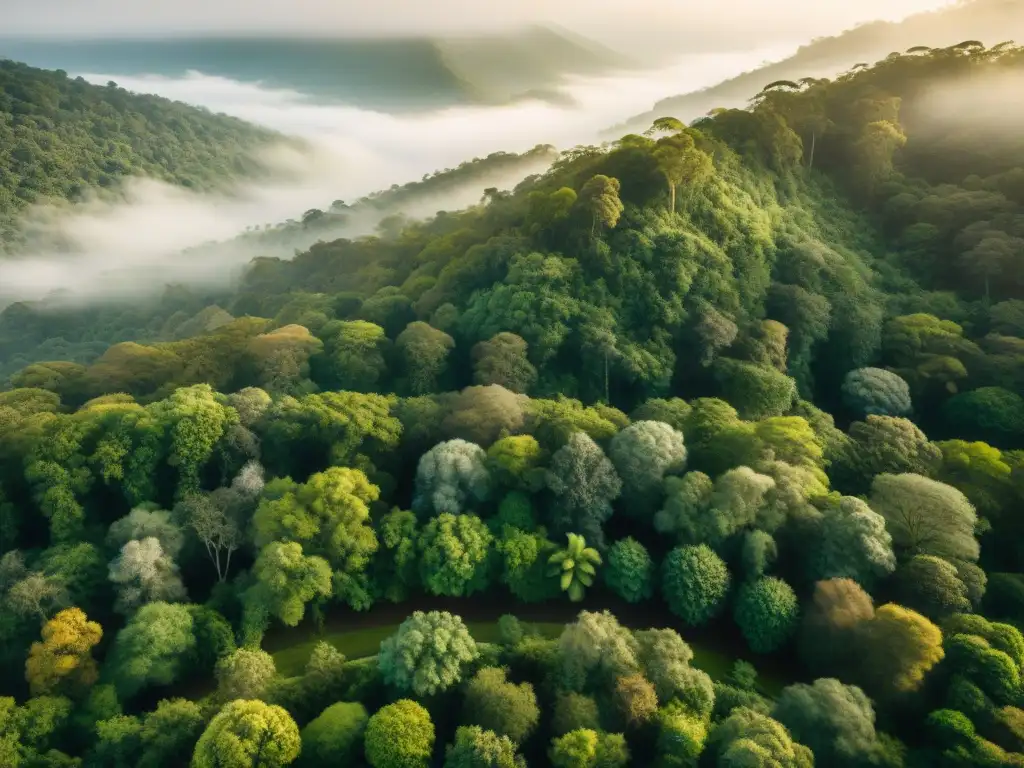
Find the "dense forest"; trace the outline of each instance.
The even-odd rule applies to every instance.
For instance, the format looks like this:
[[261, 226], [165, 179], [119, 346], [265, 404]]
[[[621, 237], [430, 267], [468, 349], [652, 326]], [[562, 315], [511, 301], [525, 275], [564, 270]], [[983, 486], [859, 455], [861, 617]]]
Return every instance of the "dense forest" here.
[[[835, 78], [769, 83], [746, 109], [723, 109], [688, 126], [670, 117], [605, 147], [577, 147], [507, 193], [491, 188], [477, 206], [419, 221], [387, 218], [373, 236], [320, 242], [291, 259], [255, 258], [239, 287], [213, 302], [177, 287], [146, 307], [55, 311], [20, 303], [0, 314], [0, 336], [32, 359], [0, 394], [0, 664], [10, 696], [0, 699], [0, 764], [16, 766], [360, 766], [379, 768], [552, 765], [558, 768], [645, 766], [954, 768], [1024, 766], [1024, 559], [1016, 510], [1024, 504], [1024, 139], [1020, 116], [986, 96], [1024, 76], [1024, 48], [967, 41], [946, 49], [918, 48]], [[390, 605], [405, 610], [372, 651], [345, 657], [332, 627], [362, 627]], [[63, 333], [93, 326], [100, 355], [85, 363], [61, 358]], [[109, 343], [118, 322], [157, 329], [164, 341]]]
[[77, 200], [92, 192], [110, 189], [128, 175], [144, 175], [188, 187], [204, 189], [218, 186], [233, 178], [259, 173], [262, 169], [251, 153], [254, 149], [280, 137], [239, 120], [157, 97], [130, 93], [109, 82], [107, 88], [93, 85], [80, 78], [70, 79], [65, 72], [41, 70], [0, 58], [0, 251], [15, 244], [17, 214], [31, 204], [55, 200]]

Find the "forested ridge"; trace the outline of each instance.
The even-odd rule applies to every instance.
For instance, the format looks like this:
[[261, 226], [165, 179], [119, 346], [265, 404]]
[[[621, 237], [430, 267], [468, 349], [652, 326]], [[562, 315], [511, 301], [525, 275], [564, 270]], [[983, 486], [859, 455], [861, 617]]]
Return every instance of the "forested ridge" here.
[[132, 94], [112, 84], [102, 88], [60, 71], [45, 71], [0, 57], [0, 245], [9, 247], [16, 239], [17, 214], [33, 203], [55, 200], [75, 200], [98, 190], [110, 189], [126, 176], [142, 175], [201, 190], [223, 185], [233, 178], [257, 173], [262, 169], [252, 153], [258, 147], [281, 137], [236, 119], [151, 95]]
[[[53, 330], [116, 323], [119, 311], [162, 331], [166, 341], [116, 343], [88, 364], [54, 358], [17, 371], [0, 397], [0, 634], [0, 662], [14, 698], [0, 699], [0, 763], [13, 765], [192, 766], [370, 765], [374, 768], [552, 765], [561, 768], [628, 766], [1014, 766], [1024, 764], [1024, 555], [1017, 511], [1024, 501], [1024, 285], [1024, 140], [1018, 116], [949, 109], [935, 94], [981, 95], [1024, 73], [1024, 48], [967, 42], [945, 49], [918, 48], [834, 79], [769, 83], [746, 110], [721, 110], [689, 126], [668, 117], [607, 147], [578, 147], [507, 193], [491, 188], [478, 206], [420, 221], [389, 219], [373, 237], [319, 243], [291, 260], [256, 258], [238, 289], [215, 300], [175, 287], [146, 308], [51, 311], [21, 303], [0, 314], [2, 338], [55, 344]], [[260, 643], [272, 626], [296, 627], [385, 602], [406, 605], [410, 615], [372, 658], [348, 661], [326, 641], [316, 646], [302, 675], [286, 678]], [[553, 640], [514, 618], [517, 603], [576, 602], [597, 594], [672, 614], [672, 628], [628, 630], [609, 612], [584, 611]], [[496, 643], [477, 642], [457, 614], [416, 611], [418, 596], [484, 597], [508, 606]], [[752, 658], [713, 678], [695, 666], [686, 632], [700, 630]], [[789, 671], [780, 693], [758, 683], [758, 658]], [[183, 684], [208, 682], [192, 700]]]

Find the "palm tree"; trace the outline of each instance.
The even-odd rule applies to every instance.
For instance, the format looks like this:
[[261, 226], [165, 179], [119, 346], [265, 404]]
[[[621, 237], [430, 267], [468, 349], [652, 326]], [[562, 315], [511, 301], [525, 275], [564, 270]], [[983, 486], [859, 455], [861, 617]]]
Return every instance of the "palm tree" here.
[[567, 548], [552, 555], [549, 559], [549, 576], [560, 578], [561, 589], [567, 592], [571, 601], [577, 602], [583, 599], [585, 588], [592, 585], [597, 566], [602, 563], [600, 555], [595, 549], [587, 547], [584, 537], [574, 533], [567, 534], [568, 544]]

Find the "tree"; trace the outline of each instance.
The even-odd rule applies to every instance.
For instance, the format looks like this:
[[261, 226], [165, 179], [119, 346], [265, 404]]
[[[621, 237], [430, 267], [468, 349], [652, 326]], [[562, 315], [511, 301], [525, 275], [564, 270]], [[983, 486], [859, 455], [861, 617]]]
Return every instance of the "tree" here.
[[241, 527], [226, 505], [218, 504], [213, 496], [202, 494], [196, 494], [186, 498], [183, 503], [188, 524], [204, 547], [217, 572], [218, 582], [222, 583], [226, 581], [230, 572], [231, 555], [239, 548], [243, 540]]
[[746, 766], [778, 766], [782, 768], [814, 768], [814, 756], [810, 749], [794, 740], [784, 725], [766, 715], [745, 707], [738, 707], [710, 733], [705, 751], [717, 761], [717, 765], [735, 768]]
[[584, 538], [569, 532], [567, 548], [550, 555], [548, 562], [548, 576], [559, 578], [562, 591], [566, 592], [574, 603], [583, 599], [585, 589], [593, 584], [596, 568], [602, 561], [600, 555], [595, 549], [587, 547]]
[[129, 515], [118, 520], [109, 527], [107, 538], [107, 543], [111, 548], [119, 550], [131, 540], [143, 540], [150, 537], [157, 539], [163, 552], [173, 559], [178, 557], [184, 543], [184, 533], [181, 528], [171, 517], [171, 513], [160, 509], [153, 505], [142, 505], [132, 509]]
[[855, 497], [845, 496], [825, 508], [819, 526], [821, 540], [809, 568], [813, 580], [849, 578], [870, 589], [877, 580], [892, 573], [896, 566], [896, 561], [892, 546], [892, 538], [886, 528], [886, 520], [869, 507], [867, 503]]
[[618, 714], [623, 720], [628, 728], [636, 728], [651, 722], [658, 710], [658, 699], [653, 685], [642, 674], [634, 674], [619, 677], [616, 681], [613, 695]]
[[535, 492], [544, 485], [545, 475], [542, 463], [546, 457], [537, 440], [531, 435], [517, 435], [503, 438], [491, 445], [487, 452], [487, 466], [495, 482], [503, 487]]
[[624, 207], [619, 197], [621, 186], [619, 180], [602, 175], [595, 175], [585, 183], [579, 193], [577, 202], [592, 218], [591, 234], [595, 233], [599, 224], [605, 227], [612, 228], [616, 226], [623, 211]]
[[872, 600], [860, 585], [850, 579], [836, 578], [816, 583], [812, 600], [804, 614], [800, 646], [801, 654], [808, 667], [816, 674], [842, 673], [855, 667], [860, 658], [863, 635], [875, 612]]
[[870, 501], [871, 507], [884, 517], [894, 545], [898, 551], [906, 555], [929, 554], [944, 558], [956, 558], [972, 562], [978, 560], [979, 548], [974, 532], [977, 517], [974, 508], [962, 493], [951, 486], [914, 474], [881, 474], [873, 480]]
[[276, 667], [272, 656], [261, 649], [241, 648], [221, 658], [217, 663], [215, 671], [218, 695], [222, 701], [261, 699], [277, 673]]
[[751, 649], [759, 653], [769, 653], [776, 650], [786, 642], [796, 628], [799, 615], [799, 606], [795, 593], [785, 581], [774, 577], [764, 577], [744, 585], [739, 592], [734, 612], [734, 617]]
[[883, 369], [869, 367], [852, 370], [846, 375], [842, 388], [843, 400], [847, 407], [859, 416], [874, 415], [902, 417], [910, 415], [912, 404], [909, 387], [906, 381], [896, 374]]
[[420, 704], [404, 698], [386, 706], [370, 717], [366, 729], [364, 742], [366, 759], [373, 768], [426, 768], [432, 755], [435, 736], [435, 730], [429, 714]]
[[313, 474], [304, 485], [278, 481], [268, 487], [253, 519], [256, 546], [265, 547], [274, 542], [291, 542], [300, 544], [303, 551], [326, 561], [333, 571], [334, 594], [358, 610], [367, 609], [372, 602], [366, 570], [379, 545], [370, 521], [369, 505], [380, 497], [379, 488], [371, 483], [361, 470], [342, 467], [332, 467], [324, 472]]
[[552, 716], [551, 729], [554, 736], [561, 736], [577, 729], [600, 730], [600, 713], [596, 701], [591, 697], [573, 691], [567, 692], [558, 692]]
[[666, 499], [663, 508], [654, 515], [654, 527], [660, 533], [670, 533], [675, 535], [680, 544], [693, 545], [702, 543], [701, 538], [704, 534], [703, 521], [714, 487], [712, 479], [701, 471], [691, 471], [681, 477], [667, 477], [665, 483]]
[[781, 415], [789, 410], [797, 395], [796, 381], [778, 370], [728, 358], [720, 358], [715, 362], [713, 370], [715, 378], [721, 389], [723, 399], [734, 405], [743, 418], [752, 420]]
[[575, 623], [565, 625], [558, 642], [558, 661], [557, 676], [563, 687], [568, 690], [581, 691], [588, 687], [609, 689], [618, 677], [638, 671], [637, 644], [631, 633], [619, 624], [618, 620], [608, 611], [598, 612], [581, 611]]
[[486, 454], [480, 446], [460, 439], [454, 439], [437, 445], [421, 457], [416, 471], [416, 490], [413, 502], [413, 509], [421, 518], [446, 513], [457, 515], [467, 510], [469, 506], [483, 502], [490, 493], [490, 480], [486, 465]]
[[395, 338], [395, 347], [399, 354], [402, 366], [404, 386], [411, 395], [420, 395], [436, 391], [447, 368], [447, 359], [455, 344], [451, 336], [434, 328], [422, 321], [413, 321]]
[[1024, 399], [1019, 394], [1000, 387], [983, 387], [969, 392], [957, 394], [943, 404], [942, 415], [949, 429], [958, 436], [970, 440], [981, 440], [1000, 446], [1009, 446], [1017, 444], [1024, 433]]
[[168, 685], [175, 681], [185, 668], [186, 661], [194, 649], [196, 641], [193, 629], [193, 617], [186, 606], [157, 602], [142, 607], [129, 619], [127, 625], [117, 634], [107, 665], [120, 697], [131, 697], [148, 685]]
[[456, 731], [455, 742], [447, 747], [444, 768], [526, 768], [526, 761], [516, 753], [516, 744], [506, 736], [500, 736], [491, 731], [481, 729], [477, 726], [460, 726]]
[[872, 621], [867, 625], [863, 653], [866, 660], [862, 672], [866, 688], [877, 697], [891, 698], [918, 690], [925, 676], [944, 656], [941, 631], [925, 617], [904, 607], [890, 603], [878, 608]]
[[842, 457], [839, 469], [850, 477], [840, 476], [855, 490], [866, 489], [875, 476], [881, 474], [915, 473], [926, 476], [934, 474], [941, 462], [941, 452], [914, 423], [902, 418], [868, 415], [865, 421], [852, 423], [849, 429], [850, 442], [846, 455]]
[[715, 307], [706, 302], [701, 302], [699, 312], [699, 319], [694, 331], [699, 343], [701, 353], [700, 362], [703, 367], [711, 366], [720, 350], [727, 349], [735, 340], [739, 332], [738, 326], [732, 319], [718, 311]]
[[30, 685], [33, 695], [44, 695], [63, 687], [69, 687], [73, 690], [92, 685], [98, 678], [96, 664], [91, 655], [92, 648], [100, 642], [103, 633], [100, 625], [87, 619], [86, 614], [77, 608], [69, 608], [61, 611], [45, 624], [42, 631], [42, 642], [33, 643], [26, 664], [26, 679]]
[[481, 591], [489, 585], [490, 576], [492, 535], [485, 524], [475, 515], [463, 515], [439, 514], [425, 526], [419, 539], [421, 581], [430, 593], [437, 595], [462, 596]]
[[628, 764], [629, 754], [623, 736], [619, 734], [606, 734], [587, 729], [577, 729], [553, 740], [549, 752], [549, 758], [553, 768], [623, 768]]
[[619, 476], [624, 479], [623, 488], [628, 500], [626, 509], [638, 515], [644, 514], [648, 507], [658, 503], [665, 474], [681, 472], [685, 466], [686, 452], [682, 434], [665, 423], [652, 421], [640, 421], [632, 424], [617, 434], [610, 443], [609, 456]]
[[730, 585], [730, 574], [724, 562], [706, 545], [674, 548], [662, 563], [662, 593], [671, 610], [691, 626], [700, 626], [718, 614], [723, 607]]
[[467, 387], [451, 400], [449, 412], [442, 422], [442, 429], [446, 436], [458, 439], [465, 439], [482, 446], [489, 446], [499, 438], [520, 431], [526, 421], [523, 406], [524, 398], [498, 384]]
[[155, 710], [145, 716], [140, 734], [141, 744], [141, 755], [137, 764], [138, 768], [162, 768], [174, 765], [187, 765], [195, 745], [203, 730], [206, 720], [198, 704], [185, 699], [160, 700]]
[[659, 701], [666, 703], [675, 699], [680, 701], [691, 711], [701, 716], [709, 716], [714, 700], [711, 680], [707, 674], [690, 666], [694, 652], [673, 629], [652, 629], [636, 631], [637, 655], [643, 674], [654, 686]]
[[628, 602], [635, 603], [648, 599], [653, 593], [655, 574], [654, 563], [644, 546], [631, 537], [615, 542], [609, 550], [607, 557], [607, 566], [603, 571], [606, 584], [617, 594]]
[[176, 565], [170, 556], [163, 551], [159, 540], [153, 536], [142, 540], [131, 540], [123, 546], [120, 553], [109, 565], [110, 580], [118, 586], [118, 597], [115, 607], [119, 612], [130, 614], [145, 604], [155, 602], [176, 602], [188, 599]]
[[463, 667], [477, 658], [479, 654], [476, 644], [461, 618], [446, 612], [428, 612], [416, 611], [402, 623], [394, 634], [382, 642], [379, 657], [379, 667], [385, 681], [401, 690], [411, 692], [418, 696], [427, 696], [446, 690], [460, 681]]
[[528, 345], [522, 337], [508, 332], [500, 332], [486, 341], [481, 341], [473, 347], [471, 355], [473, 362], [475, 383], [481, 385], [497, 384], [515, 393], [527, 394], [537, 380], [537, 370], [530, 362], [527, 356]]
[[568, 443], [553, 454], [547, 476], [547, 484], [555, 499], [551, 516], [552, 527], [559, 533], [577, 532], [598, 549], [602, 548], [604, 539], [602, 525], [612, 513], [611, 502], [619, 495], [622, 485], [612, 463], [590, 436], [583, 432], [575, 432], [569, 438]]
[[966, 587], [957, 574], [956, 568], [945, 560], [929, 555], [916, 555], [899, 568], [895, 577], [895, 597], [901, 605], [914, 610], [937, 622], [952, 614], [972, 610]]
[[67, 605], [68, 597], [66, 590], [56, 578], [38, 572], [28, 574], [11, 585], [6, 594], [6, 602], [14, 612], [22, 616], [31, 616], [38, 617], [42, 623], [46, 623], [54, 611]]
[[560, 594], [560, 584], [548, 576], [548, 558], [559, 549], [541, 533], [532, 533], [505, 524], [501, 537], [496, 542], [495, 546], [501, 561], [501, 580], [516, 598], [524, 602], [536, 602], [553, 598]]
[[330, 566], [323, 558], [305, 555], [300, 543], [273, 541], [262, 549], [253, 567], [253, 571], [256, 581], [255, 591], [249, 598], [261, 602], [271, 614], [275, 615], [288, 626], [295, 626], [303, 619], [306, 604], [318, 598], [325, 598], [331, 595], [331, 575]]
[[467, 685], [463, 702], [463, 713], [462, 722], [468, 725], [474, 725], [508, 738], [521, 745], [536, 728], [541, 716], [533, 686], [528, 683], [515, 684], [506, 680], [507, 671], [503, 668], [485, 667], [477, 672]]
[[324, 339], [327, 365], [333, 384], [337, 389], [362, 392], [375, 392], [387, 370], [384, 354], [388, 345], [386, 333], [381, 326], [362, 320], [329, 322], [318, 334]]
[[771, 476], [759, 473], [745, 466], [729, 470], [718, 477], [714, 484], [714, 489], [707, 502], [708, 510], [693, 521], [693, 535], [698, 541], [717, 546], [734, 533], [754, 524], [769, 492], [776, 488], [776, 482]]
[[856, 768], [860, 766], [877, 764], [882, 749], [875, 731], [875, 714], [870, 700], [860, 688], [842, 684], [838, 679], [817, 679], [811, 684], [794, 684], [783, 689], [771, 713], [772, 717], [785, 726], [796, 740], [813, 750], [817, 762], [839, 768]]
[[213, 718], [197, 742], [191, 764], [193, 768], [278, 768], [289, 765], [298, 758], [302, 746], [299, 729], [287, 711], [280, 707], [259, 701], [238, 700], [229, 703]]
[[656, 746], [659, 765], [670, 766], [686, 766], [695, 764], [704, 748], [708, 730], [707, 722], [678, 701], [671, 701], [658, 714], [658, 734]]
[[321, 765], [341, 765], [357, 764], [361, 756], [361, 748], [369, 717], [363, 704], [340, 701], [331, 705], [302, 729], [301, 736], [302, 743], [301, 762], [310, 766]]
[[659, 171], [665, 178], [670, 194], [670, 211], [674, 213], [676, 209], [676, 195], [678, 187], [684, 182], [696, 184], [712, 173], [713, 167], [710, 156], [695, 146], [693, 137], [683, 128], [671, 135], [658, 140], [652, 154]]
[[379, 520], [377, 527], [377, 533], [380, 545], [375, 566], [374, 582], [386, 600], [397, 603], [405, 600], [418, 583], [417, 521], [414, 512], [394, 508]]

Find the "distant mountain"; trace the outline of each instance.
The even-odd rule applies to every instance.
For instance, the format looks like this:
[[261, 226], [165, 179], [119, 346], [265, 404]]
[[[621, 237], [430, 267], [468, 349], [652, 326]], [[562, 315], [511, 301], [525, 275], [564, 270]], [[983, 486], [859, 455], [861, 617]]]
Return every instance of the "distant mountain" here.
[[556, 91], [564, 76], [595, 74], [631, 65], [625, 57], [561, 29], [533, 27], [509, 33], [455, 38], [346, 39], [257, 38], [253, 37], [91, 40], [0, 39], [0, 54], [38, 66], [71, 72], [125, 76], [154, 75], [177, 78], [191, 71], [303, 93], [315, 98], [392, 111], [413, 110], [479, 102], [504, 102], [525, 95]]
[[957, 4], [940, 10], [913, 15], [899, 22], [871, 22], [831, 37], [820, 38], [800, 48], [797, 53], [786, 59], [737, 76], [711, 87], [661, 100], [650, 110], [609, 129], [604, 133], [609, 139], [647, 128], [656, 118], [670, 115], [687, 121], [703, 115], [717, 107], [740, 107], [769, 83], [780, 80], [794, 80], [806, 77], [830, 77], [859, 63], [870, 64], [894, 52], [902, 52], [914, 46], [944, 47], [975, 38], [989, 45], [1008, 40], [1024, 40], [1024, 0], [965, 0]]

